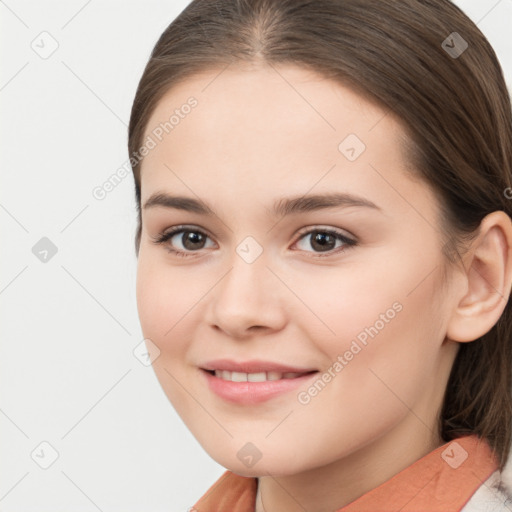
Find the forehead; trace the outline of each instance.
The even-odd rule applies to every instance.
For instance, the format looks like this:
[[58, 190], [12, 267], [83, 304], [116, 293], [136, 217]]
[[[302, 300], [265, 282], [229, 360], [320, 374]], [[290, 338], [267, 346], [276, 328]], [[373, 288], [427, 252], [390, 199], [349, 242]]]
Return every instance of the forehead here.
[[[273, 129], [287, 129], [283, 136], [293, 128], [294, 134], [304, 130], [311, 135], [316, 132], [334, 133], [338, 135], [349, 126], [354, 130], [366, 131], [387, 113], [378, 105], [337, 81], [326, 78], [311, 70], [290, 65], [231, 65], [226, 68], [209, 70], [192, 76], [173, 86], [158, 103], [146, 126], [147, 135], [155, 125], [168, 121], [173, 112], [180, 109], [192, 96], [197, 100], [199, 108], [194, 108], [195, 129], [201, 126], [208, 130], [220, 123], [224, 126], [242, 126], [256, 134], [258, 130], [268, 132]], [[388, 124], [398, 121], [388, 116]], [[232, 136], [244, 134], [238, 129]]]
[[[194, 76], [172, 87], [158, 103], [146, 127], [145, 137], [153, 137], [157, 144], [143, 160], [141, 177], [143, 193], [146, 197], [162, 185], [183, 187], [185, 183], [179, 176], [184, 177], [197, 188], [202, 185], [206, 193], [211, 185], [223, 187], [245, 186], [245, 191], [268, 190], [269, 183], [284, 184], [290, 193], [301, 193], [318, 181], [326, 188], [338, 183], [348, 188], [355, 182], [366, 188], [376, 185], [367, 166], [372, 163], [381, 168], [400, 169], [404, 164], [400, 141], [405, 137], [401, 124], [393, 115], [348, 87], [309, 70], [291, 66], [261, 65], [211, 70]], [[360, 154], [356, 159], [349, 159], [351, 149]], [[191, 97], [196, 102], [193, 108], [188, 107]], [[155, 131], [160, 134], [161, 140], [156, 140]], [[336, 173], [328, 172], [335, 165]]]

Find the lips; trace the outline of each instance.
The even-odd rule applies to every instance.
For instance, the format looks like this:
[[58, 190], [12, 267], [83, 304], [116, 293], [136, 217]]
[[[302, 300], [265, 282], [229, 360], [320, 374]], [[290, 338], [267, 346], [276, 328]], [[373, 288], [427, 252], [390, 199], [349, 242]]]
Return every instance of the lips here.
[[201, 367], [201, 368], [210, 372], [221, 371], [252, 374], [267, 372], [274, 372], [282, 374], [297, 374], [301, 375], [317, 371], [317, 368], [297, 367], [275, 362], [259, 360], [251, 360], [239, 362], [227, 359], [219, 359], [205, 362]]
[[[210, 390], [219, 397], [228, 402], [240, 405], [255, 405], [290, 393], [297, 390], [298, 387], [305, 386], [315, 378], [318, 373], [317, 371], [297, 374], [291, 373], [280, 374], [275, 371], [275, 375], [281, 377], [277, 379], [269, 379], [271, 372], [248, 373], [248, 374], [233, 372], [222, 370], [210, 371], [202, 368], [200, 372]], [[225, 379], [225, 373], [229, 374], [229, 380]], [[288, 378], [283, 376], [288, 374]], [[219, 373], [223, 375], [218, 376]]]
[[319, 371], [313, 368], [292, 366], [272, 361], [252, 360], [238, 362], [227, 359], [219, 359], [206, 362], [200, 366], [201, 371], [210, 390], [226, 401], [243, 405], [254, 405], [291, 392], [310, 381]]
[[282, 373], [273, 371], [252, 373], [236, 372], [232, 372], [224, 370], [216, 370], [213, 372], [208, 372], [218, 378], [233, 382], [258, 382], [273, 381], [283, 379], [297, 378], [307, 374], [288, 372]]

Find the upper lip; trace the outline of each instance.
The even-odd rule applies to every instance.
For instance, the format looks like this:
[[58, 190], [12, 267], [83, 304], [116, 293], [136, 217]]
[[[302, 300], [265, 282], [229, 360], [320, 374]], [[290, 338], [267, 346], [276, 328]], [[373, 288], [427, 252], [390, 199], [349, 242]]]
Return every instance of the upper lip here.
[[235, 372], [250, 373], [268, 372], [273, 371], [283, 373], [308, 373], [314, 371], [318, 371], [314, 368], [303, 368], [295, 367], [275, 362], [259, 360], [253, 360], [237, 362], [227, 359], [219, 359], [205, 362], [200, 368], [211, 371], [219, 370]]

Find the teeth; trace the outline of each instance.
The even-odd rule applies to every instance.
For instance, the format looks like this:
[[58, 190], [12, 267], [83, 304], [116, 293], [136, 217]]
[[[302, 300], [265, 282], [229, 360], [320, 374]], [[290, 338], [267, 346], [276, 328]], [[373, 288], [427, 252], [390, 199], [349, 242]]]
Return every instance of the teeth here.
[[215, 376], [224, 380], [235, 382], [257, 382], [272, 381], [282, 379], [286, 379], [295, 378], [303, 374], [290, 372], [283, 373], [274, 371], [253, 373], [235, 372], [215, 370]]
[[234, 382], [247, 382], [248, 378], [248, 375], [244, 373], [238, 372], [231, 372], [231, 378], [230, 380]]
[[265, 372], [258, 372], [260, 373], [255, 373], [247, 374], [246, 373], [248, 382], [262, 382], [267, 380], [267, 376]]

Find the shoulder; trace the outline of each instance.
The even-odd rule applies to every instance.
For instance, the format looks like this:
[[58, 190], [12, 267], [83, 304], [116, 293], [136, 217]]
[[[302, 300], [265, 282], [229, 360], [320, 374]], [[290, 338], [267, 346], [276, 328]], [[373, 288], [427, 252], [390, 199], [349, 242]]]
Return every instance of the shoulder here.
[[486, 480], [480, 486], [460, 512], [506, 512], [512, 509], [512, 486], [503, 480], [501, 472], [497, 470]]

